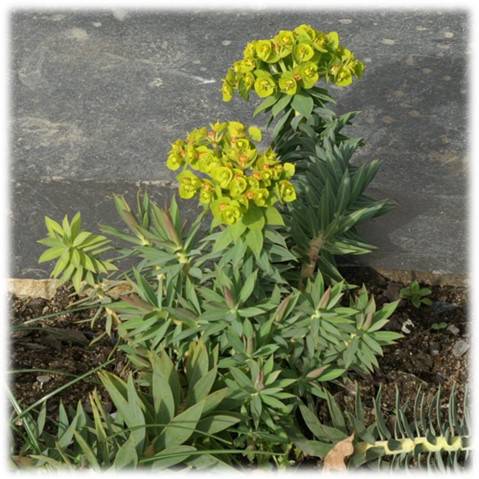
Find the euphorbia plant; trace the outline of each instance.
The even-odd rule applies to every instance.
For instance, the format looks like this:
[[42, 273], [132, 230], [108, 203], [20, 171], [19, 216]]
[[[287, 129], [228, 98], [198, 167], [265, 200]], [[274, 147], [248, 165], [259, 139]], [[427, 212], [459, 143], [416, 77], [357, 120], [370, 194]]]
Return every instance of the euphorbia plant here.
[[303, 24], [291, 31], [281, 30], [272, 38], [250, 42], [245, 46], [242, 59], [235, 62], [228, 71], [223, 82], [222, 92], [224, 101], [230, 101], [236, 91], [248, 101], [251, 90], [255, 92], [260, 98], [273, 97], [277, 94], [283, 94], [291, 96], [312, 89], [321, 78], [338, 86], [345, 86], [351, 84], [354, 77], [359, 78], [364, 70], [364, 64], [355, 58], [352, 52], [339, 44], [339, 37], [337, 32], [322, 32], [309, 25]]
[[380, 164], [376, 161], [354, 167], [350, 162], [353, 153], [363, 143], [360, 139], [348, 137], [340, 131], [354, 119], [355, 113], [348, 113], [338, 117], [327, 105], [335, 102], [326, 89], [317, 87], [319, 81], [341, 87], [349, 85], [363, 74], [364, 64], [348, 49], [341, 45], [337, 32], [322, 32], [309, 25], [301, 25], [290, 31], [280, 31], [272, 38], [251, 42], [246, 45], [242, 59], [235, 62], [228, 71], [223, 82], [223, 100], [230, 101], [235, 91], [248, 102], [252, 91], [264, 99], [254, 112], [254, 116], [260, 113], [268, 114], [267, 125], [275, 124], [272, 130], [272, 145], [282, 162], [295, 162], [297, 173], [293, 180], [298, 192], [299, 201], [293, 202], [287, 210], [290, 214], [288, 224], [293, 240], [290, 244], [298, 253], [303, 263], [300, 282], [311, 276], [318, 265], [329, 280], [336, 281], [342, 279], [333, 257], [346, 254], [358, 255], [370, 252], [374, 247], [360, 239], [355, 228], [361, 221], [387, 212], [392, 205], [388, 200], [374, 201], [364, 195], [364, 191], [375, 175]]
[[[186, 372], [192, 359], [191, 341], [200, 341], [205, 352], [213, 357], [214, 370], [196, 384], [208, 383], [209, 374], [216, 385], [229, 393], [224, 405], [227, 415], [238, 414], [221, 433], [252, 462], [284, 465], [310, 452], [300, 424], [295, 418], [299, 407], [330, 399], [328, 391], [330, 383], [341, 384], [346, 377], [373, 371], [385, 347], [401, 337], [398, 333], [383, 330], [398, 303], [385, 304], [378, 308], [364, 287], [358, 292], [342, 278], [334, 259], [336, 255], [368, 253], [372, 247], [360, 239], [355, 228], [359, 222], [386, 212], [391, 204], [385, 200], [375, 201], [363, 193], [379, 168], [378, 161], [353, 166], [350, 158], [363, 141], [346, 136], [341, 129], [355, 116], [351, 113], [338, 116], [326, 106], [334, 100], [316, 83], [323, 81], [345, 87], [362, 74], [364, 66], [349, 49], [341, 46], [336, 32], [325, 33], [303, 24], [292, 31], [280, 31], [274, 38], [247, 43], [243, 57], [228, 70], [223, 85], [223, 98], [228, 102], [237, 91], [247, 101], [252, 91], [264, 99], [255, 111], [269, 114], [267, 126], [275, 122], [270, 146], [260, 147], [262, 129], [235, 121], [219, 122], [195, 130], [173, 143], [165, 164], [177, 174], [179, 198], [196, 202], [202, 211], [191, 225], [183, 221], [174, 197], [168, 209], [158, 207], [146, 193], [138, 196], [136, 212], [122, 197], [115, 197], [116, 207], [129, 232], [102, 225], [102, 232], [130, 244], [119, 250], [120, 256], [138, 260], [132, 269], [109, 276], [129, 284], [129, 290], [118, 299], [109, 298], [103, 283], [107, 274], [98, 267], [87, 277], [97, 282], [88, 301], [101, 300], [101, 307], [121, 338], [120, 349], [126, 353], [136, 371], [138, 384], [153, 375], [151, 357], [167, 352], [173, 369]], [[71, 274], [80, 280], [84, 277], [74, 269], [85, 268], [84, 257], [75, 253]], [[333, 445], [321, 445], [321, 457]]]
[[296, 199], [296, 191], [290, 180], [295, 172], [295, 164], [279, 161], [275, 152], [270, 148], [264, 151], [258, 150], [254, 143], [261, 141], [262, 135], [259, 128], [253, 126], [248, 128], [239, 121], [212, 124], [210, 129], [202, 128], [191, 131], [185, 140], [178, 140], [173, 144], [167, 160], [167, 167], [174, 171], [181, 169], [177, 176], [180, 198], [191, 199], [197, 196], [200, 204], [211, 211], [213, 216], [212, 227], [225, 224], [224, 235], [234, 239], [244, 235], [247, 243], [254, 252], [259, 256], [263, 245], [262, 232], [264, 225], [280, 225], [284, 223], [276, 205], [291, 202]]

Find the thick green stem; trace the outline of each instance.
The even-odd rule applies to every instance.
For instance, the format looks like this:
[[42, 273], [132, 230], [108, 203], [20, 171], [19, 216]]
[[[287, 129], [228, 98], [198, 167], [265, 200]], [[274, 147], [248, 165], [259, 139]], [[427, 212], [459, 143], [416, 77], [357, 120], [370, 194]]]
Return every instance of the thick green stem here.
[[356, 447], [358, 452], [363, 452], [373, 448], [379, 448], [383, 449], [385, 455], [395, 455], [413, 452], [417, 446], [421, 446], [422, 452], [451, 452], [464, 451], [470, 449], [470, 447], [465, 445], [468, 438], [465, 436], [454, 436], [449, 443], [445, 436], [437, 436], [435, 443], [430, 443], [426, 437], [405, 438], [405, 439], [398, 440], [399, 446], [392, 449], [390, 447], [390, 442], [386, 440], [378, 441], [371, 443], [361, 442]]

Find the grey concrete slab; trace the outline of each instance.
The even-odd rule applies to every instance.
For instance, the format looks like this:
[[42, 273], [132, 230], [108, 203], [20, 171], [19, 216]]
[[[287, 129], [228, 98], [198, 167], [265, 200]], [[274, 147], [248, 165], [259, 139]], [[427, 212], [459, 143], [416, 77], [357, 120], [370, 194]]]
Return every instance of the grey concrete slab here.
[[237, 100], [229, 104], [222, 103], [219, 91], [221, 79], [229, 65], [240, 56], [246, 40], [267, 37], [284, 28], [307, 22], [327, 31], [334, 30], [367, 66], [364, 78], [347, 89], [333, 89], [338, 102], [337, 111], [361, 110], [350, 133], [365, 137], [367, 143], [356, 160], [379, 158], [384, 162], [374, 186], [374, 195], [395, 199], [399, 206], [387, 217], [374, 221], [364, 229], [366, 236], [380, 246], [379, 251], [364, 261], [381, 268], [462, 274], [466, 272], [467, 132], [467, 15], [463, 12], [405, 11], [314, 11], [304, 12], [216, 12], [212, 11], [176, 12], [73, 12], [16, 12], [11, 19], [11, 51], [12, 117], [11, 206], [15, 251], [12, 276], [44, 275], [44, 270], [37, 270], [35, 240], [43, 234], [42, 216], [81, 210], [86, 220], [114, 222], [113, 206], [103, 202], [108, 194], [135, 189], [137, 181], [155, 181], [158, 194], [167, 193], [174, 176], [163, 166], [169, 143], [195, 127], [217, 120], [238, 119], [249, 123], [254, 105]]
[[[82, 227], [90, 231], [100, 233], [99, 225], [106, 224], [122, 229], [126, 229], [118, 215], [114, 206], [113, 195], [119, 194], [124, 196], [133, 209], [136, 207], [136, 196], [138, 191], [147, 191], [153, 200], [162, 207], [168, 206], [171, 196], [177, 187], [171, 184], [162, 184], [160, 188], [155, 185], [140, 185], [136, 182], [117, 181], [113, 182], [64, 180], [60, 181], [42, 181], [20, 180], [13, 183], [10, 191], [12, 207], [10, 214], [11, 235], [12, 239], [10, 247], [12, 252], [10, 268], [12, 277], [21, 278], [43, 278], [49, 275], [51, 264], [38, 264], [37, 259], [45, 248], [35, 241], [46, 236], [44, 221], [45, 214], [59, 221], [67, 214], [70, 218], [79, 210], [82, 215]], [[197, 212], [191, 202], [181, 201], [180, 206], [185, 217], [191, 220]], [[124, 246], [128, 244], [117, 240], [115, 245]], [[18, 213], [25, 212], [24, 216]]]

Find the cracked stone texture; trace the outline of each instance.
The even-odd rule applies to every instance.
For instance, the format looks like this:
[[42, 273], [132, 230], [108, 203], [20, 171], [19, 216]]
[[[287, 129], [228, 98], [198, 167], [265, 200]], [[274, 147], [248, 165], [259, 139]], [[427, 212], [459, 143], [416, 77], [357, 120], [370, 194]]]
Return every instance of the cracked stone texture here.
[[467, 13], [459, 11], [305, 11], [301, 12], [245, 11], [140, 12], [115, 10], [111, 11], [15, 11], [11, 18], [11, 69], [12, 101], [10, 214], [14, 256], [11, 267], [11, 277], [45, 277], [49, 268], [35, 262], [42, 248], [34, 241], [44, 235], [43, 215], [57, 217], [80, 210], [88, 227], [101, 223], [118, 224], [111, 199], [112, 194], [126, 192], [133, 198], [139, 183], [150, 182], [148, 189], [163, 201], [174, 187], [174, 175], [165, 168], [164, 161], [170, 143], [193, 128], [217, 120], [237, 119], [250, 123], [254, 105], [237, 100], [225, 105], [218, 91], [226, 68], [240, 56], [246, 40], [269, 36], [302, 23], [310, 23], [325, 31], [338, 31], [343, 42], [367, 63], [364, 78], [345, 89], [330, 88], [337, 99], [337, 113], [361, 110], [350, 133], [366, 138], [367, 144], [358, 154], [356, 160], [380, 158], [383, 164], [370, 195], [393, 198], [399, 206], [387, 216], [370, 222], [363, 228], [364, 235], [379, 247], [378, 251], [360, 260], [381, 269], [462, 275], [466, 273], [467, 123]]

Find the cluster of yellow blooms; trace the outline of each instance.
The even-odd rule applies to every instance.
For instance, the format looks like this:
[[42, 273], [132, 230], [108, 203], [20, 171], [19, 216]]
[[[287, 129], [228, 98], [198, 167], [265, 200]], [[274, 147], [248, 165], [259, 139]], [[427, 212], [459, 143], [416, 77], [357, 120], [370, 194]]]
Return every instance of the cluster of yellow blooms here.
[[263, 152], [258, 151], [253, 142], [261, 141], [261, 130], [256, 127], [247, 128], [240, 122], [230, 121], [211, 125], [211, 129], [201, 128], [191, 131], [185, 140], [178, 140], [173, 143], [167, 159], [167, 167], [174, 171], [182, 169], [177, 177], [180, 197], [184, 199], [191, 199], [198, 195], [199, 203], [210, 208], [215, 219], [220, 223], [230, 225], [234, 224], [252, 207], [269, 208], [278, 201], [289, 202], [296, 200], [296, 192], [293, 184], [289, 181], [296, 171], [293, 163], [282, 163], [278, 160], [275, 152], [270, 148]]
[[279, 31], [273, 38], [249, 42], [244, 49], [243, 59], [236, 61], [228, 71], [223, 81], [222, 92], [224, 101], [230, 101], [237, 90], [246, 100], [249, 96], [249, 92], [253, 89], [259, 97], [267, 97], [279, 92], [289, 95], [294, 95], [301, 89], [311, 89], [321, 78], [338, 86], [346, 86], [353, 82], [353, 77], [359, 78], [364, 70], [364, 63], [356, 59], [353, 53], [345, 47], [339, 45], [339, 37], [336, 32], [324, 33], [309, 25], [303, 24], [291, 31], [287, 30]]

